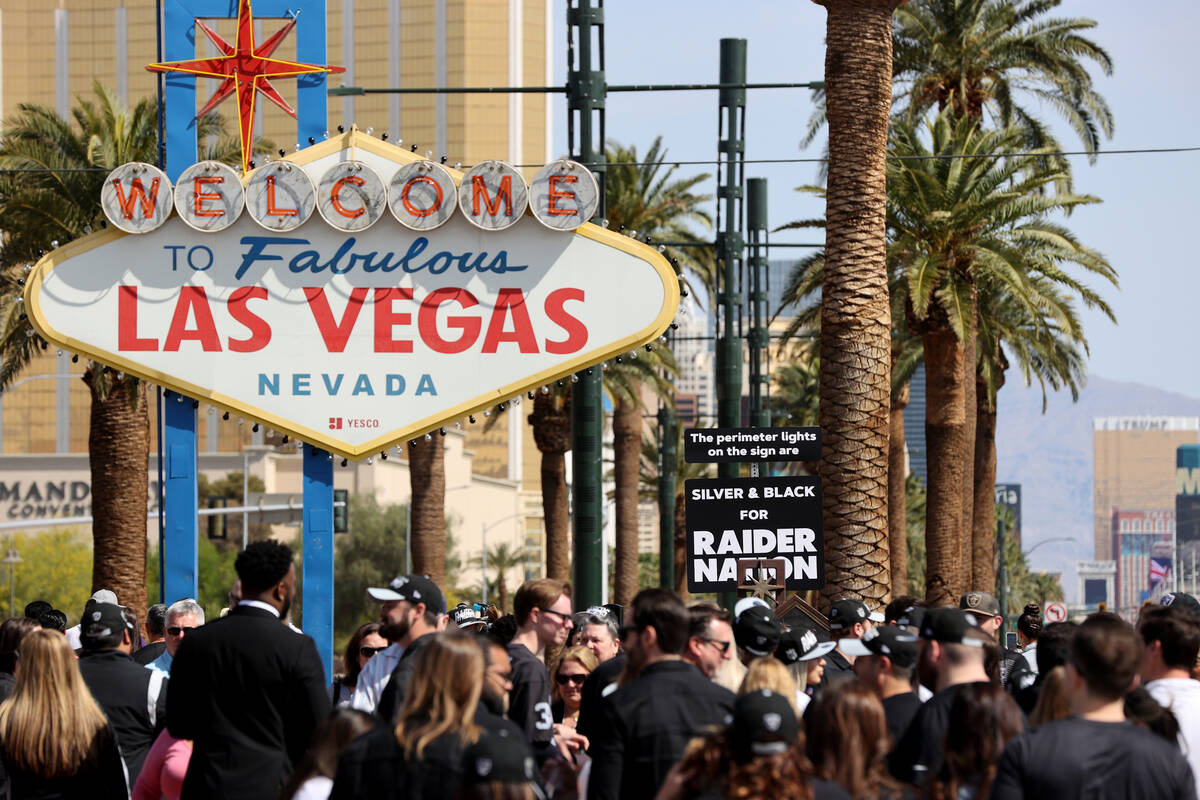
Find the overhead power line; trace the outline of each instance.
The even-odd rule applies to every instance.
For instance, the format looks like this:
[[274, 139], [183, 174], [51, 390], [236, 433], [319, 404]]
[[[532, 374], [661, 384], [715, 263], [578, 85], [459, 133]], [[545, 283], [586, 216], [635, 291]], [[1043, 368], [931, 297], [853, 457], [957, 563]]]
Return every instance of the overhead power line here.
[[[1165, 148], [1132, 148], [1095, 151], [1026, 151], [1009, 153], [999, 152], [976, 154], [959, 154], [916, 156], [886, 156], [890, 160], [947, 160], [1012, 157], [1020, 157], [1130, 155], [1200, 152], [1200, 146]], [[656, 165], [687, 166], [706, 166], [726, 163], [716, 159], [676, 160], [650, 162], [642, 161], [606, 162], [606, 166], [652, 166]], [[70, 173], [111, 172], [106, 168], [99, 167], [87, 168], [58, 168], [40, 167], [36, 168], [0, 168], [0, 173]], [[744, 159], [745, 164], [827, 163], [828, 158], [775, 158], [771, 159]], [[544, 166], [539, 163], [513, 165], [519, 168], [532, 168]], [[460, 165], [468, 169], [472, 165]]]

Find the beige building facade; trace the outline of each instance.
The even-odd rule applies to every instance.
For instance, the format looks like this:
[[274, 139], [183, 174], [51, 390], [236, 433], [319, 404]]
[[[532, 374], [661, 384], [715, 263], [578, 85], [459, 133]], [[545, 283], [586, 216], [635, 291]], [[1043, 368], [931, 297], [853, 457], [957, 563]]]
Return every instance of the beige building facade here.
[[1094, 418], [1093, 427], [1094, 478], [1093, 480], [1095, 561], [1114, 561], [1112, 521], [1115, 509], [1173, 509], [1175, 505], [1176, 483], [1175, 453], [1179, 444], [1196, 444], [1200, 437], [1200, 417], [1115, 416]]

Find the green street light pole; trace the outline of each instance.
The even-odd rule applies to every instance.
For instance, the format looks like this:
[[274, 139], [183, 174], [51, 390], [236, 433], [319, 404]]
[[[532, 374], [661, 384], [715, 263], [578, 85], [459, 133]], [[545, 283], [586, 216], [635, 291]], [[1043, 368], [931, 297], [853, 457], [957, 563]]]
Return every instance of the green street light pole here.
[[749, 279], [748, 296], [750, 309], [749, 352], [749, 403], [750, 425], [754, 427], [767, 427], [771, 424], [768, 403], [770, 373], [769, 364], [769, 332], [767, 326], [770, 310], [767, 306], [768, 300], [766, 238], [768, 229], [767, 214], [767, 178], [749, 178], [747, 182], [746, 211], [749, 254], [747, 275]]
[[[741, 422], [742, 374], [743, 365], [740, 312], [741, 304], [738, 282], [744, 244], [742, 232], [742, 210], [745, 142], [744, 138], [746, 91], [742, 88], [724, 88], [719, 91], [719, 130], [717, 180], [717, 304], [719, 308], [716, 349], [716, 388], [719, 427], [739, 427]], [[738, 87], [745, 84], [747, 44], [745, 39], [720, 39], [720, 63], [719, 82], [723, 85]], [[740, 477], [740, 465], [733, 463], [718, 464], [719, 478]], [[736, 599], [736, 593], [723, 593], [719, 597], [720, 604], [731, 611]]]
[[[571, 396], [573, 483], [572, 487], [574, 603], [577, 609], [601, 603], [603, 587], [602, 558], [603, 554], [602, 449], [603, 420], [602, 395], [602, 369], [598, 366], [579, 372]], [[567, 8], [568, 36], [568, 138], [573, 158], [591, 169], [599, 186], [599, 203], [595, 219], [603, 218], [605, 212], [605, 122], [604, 23], [603, 0], [579, 0]], [[595, 31], [597, 47], [592, 48]]]

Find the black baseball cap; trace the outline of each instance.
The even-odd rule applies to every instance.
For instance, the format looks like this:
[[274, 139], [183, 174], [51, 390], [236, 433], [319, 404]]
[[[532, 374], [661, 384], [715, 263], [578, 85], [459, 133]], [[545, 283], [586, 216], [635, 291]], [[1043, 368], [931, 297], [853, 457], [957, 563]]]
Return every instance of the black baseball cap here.
[[95, 639], [103, 639], [114, 635], [118, 635], [129, 626], [120, 606], [112, 603], [94, 602], [88, 602], [81, 620], [80, 637], [81, 644], [86, 648], [93, 644]]
[[1164, 606], [1173, 606], [1193, 615], [1200, 617], [1200, 602], [1193, 595], [1180, 592], [1164, 594], [1159, 603]]
[[808, 627], [796, 627], [784, 633], [775, 652], [775, 657], [785, 664], [789, 665], [799, 662], [815, 660], [831, 652], [837, 644], [831, 641], [823, 633]]
[[917, 606], [909, 606], [900, 616], [897, 620], [897, 626], [904, 627], [911, 627], [920, 629], [923, 619], [927, 609]]
[[427, 609], [439, 614], [446, 614], [446, 604], [441, 591], [428, 576], [418, 575], [404, 575], [393, 579], [387, 587], [380, 588], [374, 587], [366, 589], [372, 599], [383, 602], [403, 600], [413, 603], [424, 603]]
[[782, 625], [773, 611], [764, 605], [755, 605], [744, 609], [733, 624], [735, 640], [739, 647], [755, 656], [766, 656], [772, 653], [780, 642], [782, 631]]
[[533, 782], [538, 772], [532, 749], [522, 738], [502, 728], [492, 732], [484, 732], [477, 741], [463, 751], [462, 780], [467, 785], [495, 783], [507, 783], [526, 784]]
[[750, 692], [737, 698], [735, 702], [732, 729], [732, 738], [735, 758], [744, 762], [759, 756], [773, 755], [785, 752], [796, 743], [799, 735], [799, 727], [791, 702], [784, 695], [764, 689]]
[[843, 598], [833, 603], [829, 616], [830, 631], [848, 629], [856, 623], [864, 622], [868, 620], [877, 624], [885, 621], [884, 616], [878, 612], [871, 612], [867, 606], [860, 600], [849, 598]]
[[916, 662], [918, 654], [918, 637], [895, 626], [876, 626], [869, 631], [860, 639], [840, 639], [836, 645], [846, 654], [856, 656], [885, 655], [897, 666], [910, 669]]
[[921, 623], [920, 638], [946, 644], [960, 644], [978, 647], [984, 647], [989, 637], [980, 630], [978, 621], [974, 615], [962, 609], [950, 608], [926, 609]]

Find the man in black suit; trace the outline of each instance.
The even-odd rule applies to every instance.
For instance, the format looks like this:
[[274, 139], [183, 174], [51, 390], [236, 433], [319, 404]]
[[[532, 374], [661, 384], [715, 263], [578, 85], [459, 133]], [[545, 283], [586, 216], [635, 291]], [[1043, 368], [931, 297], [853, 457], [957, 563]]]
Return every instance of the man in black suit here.
[[254, 543], [238, 555], [235, 565], [241, 584], [242, 599], [228, 615], [192, 632], [183, 640], [174, 659], [167, 708], [168, 730], [177, 738], [194, 740], [194, 747], [180, 797], [262, 800], [275, 797], [310, 742], [314, 729], [330, 710], [324, 671], [312, 638], [291, 631], [283, 622], [294, 598], [296, 577], [290, 547], [268, 539]]
[[734, 695], [710, 680], [698, 668], [681, 659], [688, 643], [689, 615], [681, 600], [668, 589], [645, 589], [635, 596], [632, 606], [632, 624], [623, 640], [627, 647], [629, 665], [639, 676], [602, 700], [601, 718], [588, 728], [593, 760], [588, 800], [652, 800], [693, 737], [704, 734], [710, 727], [725, 725], [733, 713]]

